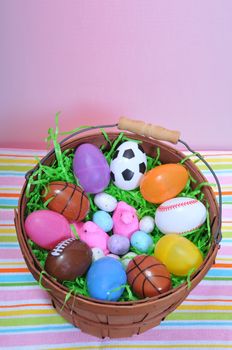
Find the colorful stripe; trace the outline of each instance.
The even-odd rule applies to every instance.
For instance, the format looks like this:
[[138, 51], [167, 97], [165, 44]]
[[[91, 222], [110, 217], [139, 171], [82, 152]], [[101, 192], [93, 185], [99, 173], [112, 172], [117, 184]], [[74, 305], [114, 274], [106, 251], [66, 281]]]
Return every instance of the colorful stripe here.
[[[0, 149], [0, 289], [0, 344], [3, 349], [78, 349], [86, 350], [97, 349], [219, 349], [232, 349], [232, 208], [232, 151], [223, 152], [217, 151], [201, 152], [216, 171], [222, 187], [223, 195], [223, 222], [222, 226], [223, 238], [216, 262], [201, 282], [191, 293], [186, 300], [157, 327], [135, 337], [117, 340], [111, 339], [101, 340], [83, 333], [60, 317], [53, 308], [48, 293], [40, 288], [27, 268], [18, 244], [14, 226], [14, 209], [17, 205], [21, 189], [24, 182], [25, 172], [36, 165], [35, 156], [41, 157], [47, 152], [43, 151], [12, 149]], [[210, 183], [214, 182], [212, 177], [204, 165], [199, 162], [197, 164]], [[218, 197], [216, 186], [213, 190]]]

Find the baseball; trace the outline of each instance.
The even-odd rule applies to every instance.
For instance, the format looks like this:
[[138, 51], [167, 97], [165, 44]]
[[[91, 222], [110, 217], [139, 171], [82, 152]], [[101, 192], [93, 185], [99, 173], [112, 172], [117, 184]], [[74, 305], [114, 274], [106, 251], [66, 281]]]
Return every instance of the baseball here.
[[158, 228], [162, 233], [167, 234], [174, 233], [178, 234], [182, 234], [191, 231], [200, 227], [204, 223], [206, 219], [207, 213], [206, 209], [203, 203], [194, 198], [181, 197], [177, 197], [166, 201], [158, 207], [155, 216], [155, 223]]

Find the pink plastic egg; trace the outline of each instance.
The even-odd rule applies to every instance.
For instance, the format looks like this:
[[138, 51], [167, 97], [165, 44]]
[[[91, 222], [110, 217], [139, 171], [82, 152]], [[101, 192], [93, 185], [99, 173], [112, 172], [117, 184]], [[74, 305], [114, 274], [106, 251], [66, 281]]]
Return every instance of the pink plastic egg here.
[[39, 210], [29, 214], [25, 221], [25, 229], [27, 234], [29, 238], [39, 246], [45, 249], [50, 250], [54, 248], [60, 241], [67, 239], [71, 237], [71, 230], [68, 222], [64, 216], [56, 212], [49, 210]]

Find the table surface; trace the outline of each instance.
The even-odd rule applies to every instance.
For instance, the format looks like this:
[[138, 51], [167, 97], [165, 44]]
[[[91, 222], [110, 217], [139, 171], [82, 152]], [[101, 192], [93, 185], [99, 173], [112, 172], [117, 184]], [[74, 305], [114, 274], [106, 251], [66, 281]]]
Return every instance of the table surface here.
[[[101, 340], [83, 333], [60, 317], [52, 307], [49, 296], [45, 291], [41, 289], [28, 270], [25, 264], [18, 244], [13, 220], [14, 216], [13, 210], [17, 205], [20, 191], [24, 181], [24, 175], [36, 162], [33, 156], [43, 156], [46, 151], [14, 149], [0, 149], [0, 289], [0, 348], [5, 349], [134, 349], [213, 349], [232, 349], [232, 225], [232, 151], [218, 152], [220, 151], [201, 152], [216, 171], [222, 186], [223, 194], [223, 220], [222, 224], [223, 236], [216, 263], [201, 282], [191, 293], [182, 305], [167, 317], [161, 325], [148, 331], [141, 335], [123, 339], [107, 339]], [[213, 179], [202, 163], [199, 167], [209, 181], [213, 183]]]

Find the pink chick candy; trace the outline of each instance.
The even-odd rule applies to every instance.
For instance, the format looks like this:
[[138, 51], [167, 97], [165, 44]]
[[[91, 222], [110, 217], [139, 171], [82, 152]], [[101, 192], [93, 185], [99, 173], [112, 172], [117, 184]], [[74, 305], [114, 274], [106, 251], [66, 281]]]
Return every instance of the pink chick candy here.
[[109, 251], [107, 248], [107, 242], [109, 238], [109, 237], [105, 231], [104, 231], [97, 225], [94, 222], [88, 221], [84, 223], [82, 222], [76, 223], [78, 222], [72, 223], [74, 224], [77, 231], [78, 236], [79, 236], [81, 241], [85, 242], [90, 248], [94, 248], [96, 247], [102, 249], [105, 255], [109, 253]]
[[116, 234], [124, 236], [128, 238], [130, 238], [133, 233], [138, 230], [139, 226], [139, 222], [137, 217], [135, 208], [122, 201], [118, 202], [118, 203], [113, 215], [113, 233]]

